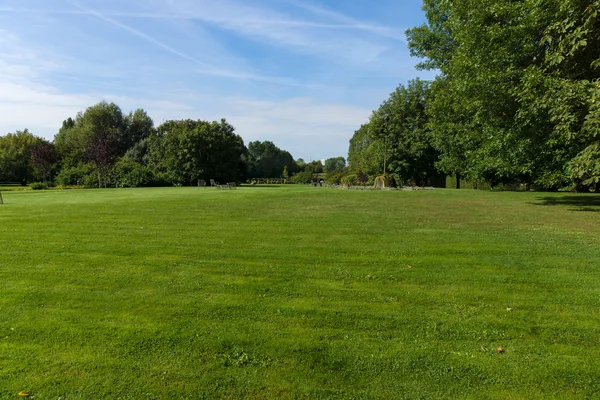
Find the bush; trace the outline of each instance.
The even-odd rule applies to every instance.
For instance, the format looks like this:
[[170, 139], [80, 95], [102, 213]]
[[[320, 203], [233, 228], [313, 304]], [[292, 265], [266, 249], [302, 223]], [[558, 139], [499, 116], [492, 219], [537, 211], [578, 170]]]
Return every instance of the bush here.
[[90, 187], [98, 187], [98, 179], [96, 169], [92, 164], [85, 164], [81, 163], [76, 166], [64, 166], [60, 171], [56, 177], [55, 180], [58, 185], [65, 186], [82, 185]]
[[130, 188], [137, 187], [151, 186], [155, 179], [150, 168], [144, 165], [125, 157], [123, 157], [116, 164], [113, 171], [114, 172], [115, 186], [120, 187], [126, 187]]
[[356, 185], [358, 182], [358, 178], [356, 174], [351, 174], [344, 176], [341, 180], [341, 184], [344, 186], [350, 187], [351, 186], [356, 186]]
[[331, 173], [327, 174], [326, 179], [327, 184], [339, 185], [347, 174], [347, 172], [343, 170], [338, 170]]
[[32, 190], [47, 190], [48, 188], [48, 184], [41, 182], [36, 182], [29, 184], [29, 186]]
[[308, 171], [304, 171], [296, 174], [289, 179], [292, 183], [302, 184], [311, 183], [313, 179], [313, 173]]

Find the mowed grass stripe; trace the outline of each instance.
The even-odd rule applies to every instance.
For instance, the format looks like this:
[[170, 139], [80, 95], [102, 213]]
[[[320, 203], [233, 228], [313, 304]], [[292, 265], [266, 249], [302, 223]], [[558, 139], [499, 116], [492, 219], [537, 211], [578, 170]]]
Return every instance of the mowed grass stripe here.
[[600, 366], [597, 344], [600, 334], [599, 215], [597, 197], [566, 194], [512, 193], [444, 190], [413, 192], [360, 192], [293, 186], [289, 187], [242, 188], [234, 191], [188, 188], [122, 189], [2, 193], [6, 204], [0, 206], [0, 397], [13, 399], [20, 390], [29, 390], [38, 398], [240, 398], [590, 398], [600, 394], [596, 373]]

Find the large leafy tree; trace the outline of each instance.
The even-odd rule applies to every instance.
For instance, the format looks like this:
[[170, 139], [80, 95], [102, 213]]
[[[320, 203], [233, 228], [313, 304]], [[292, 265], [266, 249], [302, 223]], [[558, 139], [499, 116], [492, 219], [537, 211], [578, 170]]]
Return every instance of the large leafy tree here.
[[587, 191], [593, 188], [598, 192], [600, 188], [600, 62], [600, 25], [598, 20], [600, 9], [600, 1], [565, 0], [561, 2], [556, 21], [549, 26], [542, 41], [547, 48], [544, 72], [553, 90], [546, 92], [546, 97], [551, 105], [549, 112], [554, 123], [553, 134], [567, 142], [571, 150], [568, 156], [577, 151], [576, 155], [567, 162], [566, 172], [578, 191]]
[[361, 127], [355, 134], [351, 141], [349, 153], [350, 165], [353, 171], [367, 173], [372, 176], [383, 174], [390, 175], [398, 181], [413, 181], [418, 184], [426, 184], [430, 177], [437, 175], [435, 164], [437, 156], [431, 142], [430, 128], [428, 122], [427, 108], [429, 101], [430, 83], [417, 79], [409, 82], [406, 86], [400, 85], [381, 106], [378, 110], [374, 111], [369, 122]]
[[346, 161], [344, 157], [333, 157], [335, 158], [330, 158], [325, 160], [325, 169], [328, 173], [332, 173], [342, 171], [346, 166]]
[[[447, 173], [463, 173], [474, 179], [486, 179], [492, 183], [506, 181], [534, 182], [543, 187], [558, 187], [564, 185], [569, 177], [568, 171], [577, 172], [577, 159], [587, 160], [594, 155], [594, 133], [590, 92], [592, 82], [598, 78], [595, 67], [599, 37], [597, 19], [598, 1], [527, 0], [511, 2], [499, 0], [424, 0], [428, 24], [408, 30], [409, 46], [413, 55], [423, 58], [420, 68], [437, 69], [441, 74], [433, 86], [433, 96], [429, 109], [433, 142], [440, 153], [439, 167]], [[577, 157], [586, 150], [587, 157]]]
[[98, 186], [107, 185], [109, 173], [115, 162], [137, 143], [146, 139], [154, 132], [153, 121], [144, 110], [139, 109], [125, 116], [119, 106], [113, 103], [108, 103], [103, 101], [88, 108], [83, 112], [78, 113], [75, 119], [69, 118], [63, 122], [61, 129], [55, 137], [55, 143], [57, 151], [60, 157], [63, 169], [70, 169], [86, 163], [91, 163], [97, 172]]
[[135, 111], [130, 113], [126, 116], [124, 121], [125, 125], [125, 129], [122, 136], [120, 146], [121, 153], [124, 153], [133, 147], [137, 143], [146, 139], [151, 136], [154, 131], [154, 122], [143, 109], [138, 109]]
[[31, 164], [37, 176], [41, 178], [43, 182], [51, 180], [52, 169], [57, 161], [57, 155], [55, 147], [53, 144], [45, 140], [41, 140], [31, 148]]
[[118, 144], [116, 138], [112, 135], [110, 131], [101, 131], [93, 133], [89, 139], [85, 154], [86, 159], [93, 164], [96, 168], [98, 180], [98, 186], [102, 187], [103, 183], [106, 188], [107, 183], [106, 179], [111, 167], [113, 166], [117, 159], [118, 153]]
[[453, 2], [442, 0], [428, 0], [423, 4], [430, 24], [408, 31], [411, 51], [417, 56], [426, 57], [426, 61], [420, 66], [426, 68], [438, 67], [442, 74], [433, 88], [434, 99], [429, 110], [433, 140], [440, 153], [441, 159], [439, 165], [446, 173], [464, 173], [475, 179], [482, 178], [494, 182], [510, 180], [516, 176], [530, 173], [532, 169], [530, 153], [535, 153], [530, 140], [523, 135], [523, 127], [515, 124], [514, 116], [519, 104], [513, 93], [513, 87], [518, 86], [523, 74], [523, 67], [535, 62], [537, 51], [534, 38], [541, 39], [545, 19], [532, 16], [529, 1], [509, 2], [494, 0]]
[[87, 109], [76, 121], [76, 127], [84, 137], [84, 153], [85, 159], [90, 162], [96, 167], [99, 187], [106, 183], [107, 175], [110, 169], [115, 162], [118, 156], [122, 154], [126, 151], [127, 125], [120, 107], [113, 103], [101, 102]]
[[381, 174], [383, 162], [383, 154], [384, 150], [383, 145], [380, 141], [373, 138], [369, 133], [370, 127], [370, 123], [366, 123], [361, 126], [354, 134], [350, 141], [348, 153], [348, 162], [351, 171], [356, 174], [365, 174], [368, 176], [375, 176]]
[[400, 85], [381, 106], [370, 123], [374, 124], [370, 133], [385, 141], [384, 148], [387, 165], [385, 169], [402, 181], [410, 180], [422, 185], [427, 183], [428, 178], [437, 174], [435, 167], [436, 153], [431, 144], [430, 133], [426, 111], [430, 88], [429, 82], [417, 79], [408, 82], [407, 86]]
[[289, 173], [293, 173], [298, 171], [298, 167], [294, 159], [290, 153], [277, 147], [272, 141], [255, 141], [248, 144], [248, 174], [250, 178], [280, 178], [285, 167]]
[[35, 136], [26, 129], [25, 130], [7, 134], [7, 135], [0, 137], [0, 181], [20, 182], [24, 185], [34, 179], [35, 172], [31, 162], [31, 156], [33, 149], [44, 140]]
[[193, 120], [167, 121], [157, 128], [158, 136], [150, 140], [149, 159], [150, 165], [163, 175], [165, 180], [177, 184], [193, 184], [199, 179], [207, 180], [212, 179], [223, 181], [239, 181], [245, 176], [245, 162], [244, 158], [246, 151], [242, 138], [236, 134], [234, 127], [223, 119], [219, 122], [197, 121]]

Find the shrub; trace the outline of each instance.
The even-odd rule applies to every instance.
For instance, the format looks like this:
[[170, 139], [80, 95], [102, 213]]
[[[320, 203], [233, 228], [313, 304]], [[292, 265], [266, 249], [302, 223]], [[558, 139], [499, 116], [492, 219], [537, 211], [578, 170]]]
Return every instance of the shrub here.
[[352, 186], [356, 186], [358, 179], [357, 175], [353, 174], [349, 174], [349, 175], [344, 176], [341, 180], [342, 185], [345, 186], [349, 187]]
[[82, 185], [92, 187], [98, 187], [98, 179], [95, 167], [91, 164], [85, 164], [81, 163], [75, 166], [66, 166], [62, 168], [56, 177], [55, 180], [58, 185], [65, 186]]
[[48, 184], [41, 182], [36, 182], [29, 184], [29, 186], [32, 190], [47, 190], [48, 188]]
[[128, 158], [124, 157], [118, 161], [113, 170], [114, 174], [115, 183], [117, 187], [130, 187], [128, 188], [150, 186], [154, 181], [154, 177], [151, 170], [146, 166]]
[[293, 183], [302, 184], [311, 183], [313, 179], [313, 173], [308, 171], [304, 171], [296, 174], [289, 179]]
[[346, 176], [347, 172], [342, 170], [338, 170], [331, 173], [327, 174], [326, 181], [328, 184], [332, 184], [336, 185], [340, 184], [345, 176]]

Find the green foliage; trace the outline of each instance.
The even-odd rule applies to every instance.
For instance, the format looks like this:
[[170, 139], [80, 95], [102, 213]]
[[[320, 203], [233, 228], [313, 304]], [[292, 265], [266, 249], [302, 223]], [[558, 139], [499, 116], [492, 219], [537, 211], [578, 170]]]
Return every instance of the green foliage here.
[[305, 168], [308, 168], [314, 172], [312, 173], [323, 173], [324, 171], [323, 165], [321, 161], [319, 160], [313, 160], [311, 163], [307, 164]]
[[[52, 144], [34, 136], [26, 130], [0, 137], [0, 181], [19, 181], [24, 185], [35, 180], [50, 181], [56, 168], [56, 180], [61, 186], [78, 185], [105, 187], [111, 186], [132, 187], [162, 185], [192, 185], [200, 179], [227, 182], [240, 182], [248, 176], [248, 167], [252, 168], [252, 174], [261, 178], [278, 178], [283, 175], [287, 176], [301, 170], [289, 152], [279, 149], [271, 142], [255, 142], [250, 145], [250, 153], [246, 148], [241, 137], [235, 133], [235, 128], [224, 120], [211, 122], [187, 120], [165, 122], [155, 130], [152, 120], [144, 110], [140, 109], [125, 115], [117, 104], [103, 101], [88, 108], [73, 118], [66, 118]], [[314, 164], [310, 168], [322, 170], [322, 166]]]
[[441, 74], [432, 86], [432, 95], [427, 112], [430, 118], [432, 142], [439, 153], [438, 168], [449, 174], [460, 174], [472, 180], [485, 180], [492, 185], [514, 182], [533, 183], [546, 188], [559, 188], [575, 176], [568, 172], [567, 165], [592, 144], [598, 128], [590, 92], [593, 82], [600, 77], [595, 67], [598, 59], [597, 47], [600, 43], [600, 27], [596, 22], [599, 1], [536, 1], [508, 2], [497, 0], [451, 2], [444, 0], [425, 0], [424, 5], [429, 24], [407, 31], [412, 54], [424, 58], [421, 68], [438, 68]]
[[71, 118], [64, 121], [61, 129], [55, 137], [55, 146], [62, 163], [62, 168], [71, 168], [82, 163], [90, 162], [94, 164], [97, 171], [97, 185], [100, 186], [108, 184], [110, 172], [116, 160], [137, 143], [147, 138], [154, 132], [152, 119], [141, 108], [125, 117], [119, 106], [113, 103], [108, 103], [103, 101], [86, 109], [86, 111], [78, 114], [75, 120]]
[[575, 188], [582, 192], [582, 187], [594, 188], [596, 192], [600, 192], [600, 143], [596, 143], [591, 145], [578, 154], [568, 165], [568, 169], [570, 180], [575, 183]]
[[312, 171], [310, 170], [306, 170], [295, 174], [290, 178], [290, 182], [298, 184], [307, 184], [312, 182], [313, 180], [314, 175]]
[[358, 184], [358, 176], [355, 174], [349, 174], [341, 178], [341, 184], [346, 187], [355, 186]]
[[26, 129], [23, 131], [18, 131], [14, 133], [10, 133], [4, 136], [0, 136], [0, 181], [11, 182], [20, 182], [24, 184], [33, 180], [35, 175], [35, 171], [31, 161], [31, 155], [34, 150], [43, 140], [35, 136]]
[[422, 186], [427, 182], [428, 178], [437, 174], [435, 166], [437, 155], [432, 145], [428, 116], [426, 110], [429, 103], [430, 83], [418, 79], [409, 82], [407, 86], [399, 86], [371, 117], [369, 122], [361, 127], [355, 134], [351, 140], [349, 154], [350, 167], [353, 171], [367, 173], [371, 178], [385, 173], [399, 181], [413, 181]]
[[325, 164], [325, 171], [328, 173], [332, 173], [342, 171], [346, 166], [346, 161], [344, 157], [334, 157], [336, 158], [332, 158], [326, 159]]
[[154, 122], [143, 109], [138, 109], [134, 112], [130, 112], [127, 117], [124, 118], [124, 123], [126, 127], [126, 134], [122, 135], [120, 142], [121, 152], [130, 150], [135, 145], [151, 136], [154, 132]]
[[325, 181], [329, 184], [337, 185], [341, 184], [344, 177], [348, 174], [347, 170], [343, 169], [345, 170], [336, 170], [327, 174], [325, 178]]
[[51, 180], [52, 171], [57, 161], [57, 153], [54, 145], [45, 140], [41, 140], [33, 146], [31, 150], [31, 165], [34, 170], [35, 174], [45, 182]]
[[30, 183], [29, 186], [32, 190], [47, 190], [48, 188], [48, 184], [44, 182], [32, 182], [34, 183]]
[[74, 166], [64, 166], [55, 177], [55, 180], [58, 185], [69, 186], [80, 185], [90, 187], [97, 186], [97, 169], [93, 164], [80, 162], [80, 163]]
[[234, 127], [223, 119], [219, 122], [195, 121], [194, 120], [168, 121], [162, 124], [157, 128], [158, 136], [152, 139], [149, 145], [150, 149], [149, 162], [150, 167], [155, 169], [155, 173], [173, 184], [184, 185], [193, 185], [198, 179], [237, 182], [241, 181], [247, 171], [244, 158], [246, 151], [242, 138], [234, 132]]
[[134, 161], [126, 157], [122, 157], [115, 165], [113, 171], [115, 182], [115, 186], [127, 188], [153, 186], [159, 183], [149, 167]]
[[423, 61], [417, 65], [417, 69], [441, 69], [447, 66], [454, 54], [456, 45], [453, 33], [452, 20], [450, 19], [452, 4], [450, 1], [440, 0], [423, 0], [423, 7], [428, 21], [428, 25], [423, 25], [407, 30], [406, 34], [411, 55], [423, 59]]
[[376, 176], [380, 174], [383, 168], [383, 159], [384, 147], [382, 142], [374, 139], [369, 133], [370, 125], [368, 123], [361, 126], [354, 134], [350, 141], [348, 157], [349, 168], [353, 171], [358, 172], [362, 172], [369, 176]]
[[289, 173], [294, 173], [300, 170], [290, 153], [277, 147], [273, 142], [267, 141], [262, 142], [258, 141], [248, 143], [247, 161], [248, 163], [248, 174], [249, 178], [279, 178], [285, 167]]

